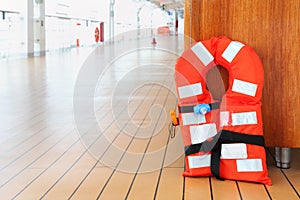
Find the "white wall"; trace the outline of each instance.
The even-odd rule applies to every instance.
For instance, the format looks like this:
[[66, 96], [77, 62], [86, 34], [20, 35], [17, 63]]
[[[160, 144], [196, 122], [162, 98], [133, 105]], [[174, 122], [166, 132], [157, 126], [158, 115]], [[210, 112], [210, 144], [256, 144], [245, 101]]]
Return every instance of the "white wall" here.
[[0, 10], [5, 12], [5, 19], [3, 19], [3, 12], [0, 12], [0, 59], [9, 57], [17, 55], [25, 55], [27, 50], [27, 26], [26, 13], [27, 9], [26, 4], [27, 1], [7, 0], [1, 0], [0, 6]]

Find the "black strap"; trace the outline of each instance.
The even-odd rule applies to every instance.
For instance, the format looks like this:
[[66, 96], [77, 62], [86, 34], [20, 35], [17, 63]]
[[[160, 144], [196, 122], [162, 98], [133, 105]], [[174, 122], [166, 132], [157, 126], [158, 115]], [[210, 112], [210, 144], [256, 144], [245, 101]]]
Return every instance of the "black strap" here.
[[218, 179], [221, 180], [225, 180], [221, 178], [220, 173], [220, 165], [221, 149], [221, 143], [217, 142], [218, 143], [214, 146], [216, 147], [212, 149], [211, 154], [211, 171], [213, 175], [214, 176]]
[[185, 149], [185, 154], [186, 156], [199, 152], [208, 152], [210, 151], [217, 146], [218, 143], [222, 144], [225, 143], [243, 143], [261, 146], [264, 146], [264, 140], [263, 136], [257, 135], [242, 134], [240, 133], [226, 130], [222, 130], [220, 133], [216, 134], [213, 138], [213, 140], [203, 142], [203, 143], [189, 145], [184, 147]]
[[222, 130], [221, 133], [219, 140], [221, 140], [221, 144], [224, 143], [244, 143], [261, 146], [265, 146], [264, 139], [264, 137], [260, 135], [253, 135], [240, 133], [232, 131], [224, 130]]
[[[179, 112], [182, 113], [189, 113], [194, 112], [193, 109], [194, 106], [179, 106]], [[220, 102], [215, 102], [213, 103], [207, 105], [209, 105], [211, 110], [219, 109], [220, 105]]]
[[207, 153], [211, 151], [212, 151], [212, 150], [216, 144], [217, 140], [213, 140], [210, 142], [206, 141], [202, 143], [194, 144], [187, 146], [184, 147], [185, 151], [185, 155], [187, 156], [195, 153], [202, 152]]
[[254, 135], [244, 134], [236, 132], [226, 130], [222, 130], [220, 133], [216, 134], [213, 138], [213, 140], [203, 142], [203, 143], [188, 145], [190, 146], [185, 146], [185, 154], [186, 156], [199, 152], [207, 152], [211, 151], [211, 171], [213, 175], [217, 178], [223, 180], [220, 176], [220, 165], [221, 149], [221, 145], [225, 143], [243, 143], [261, 146], [265, 147], [264, 146], [264, 140], [263, 136], [259, 135]]

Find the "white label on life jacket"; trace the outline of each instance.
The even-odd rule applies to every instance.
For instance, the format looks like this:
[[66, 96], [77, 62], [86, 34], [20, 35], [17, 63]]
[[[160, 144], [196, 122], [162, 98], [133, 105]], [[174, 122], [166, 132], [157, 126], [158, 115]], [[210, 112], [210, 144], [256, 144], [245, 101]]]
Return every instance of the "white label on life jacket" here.
[[182, 119], [183, 125], [188, 125], [195, 124], [206, 123], [206, 120], [205, 115], [196, 114], [192, 113], [183, 113], [182, 115]]
[[256, 93], [258, 85], [256, 84], [251, 83], [249, 82], [243, 81], [236, 79], [234, 79], [232, 87], [232, 91], [244, 94], [251, 96], [253, 96], [254, 97]]
[[256, 172], [263, 171], [262, 160], [260, 159], [245, 159], [241, 160], [236, 160], [237, 168], [237, 172]]
[[188, 160], [189, 168], [193, 168], [208, 167], [210, 166], [211, 158], [211, 154], [206, 154], [208, 155], [198, 156], [188, 156]]
[[229, 124], [229, 112], [227, 111], [222, 111], [224, 112], [220, 112], [220, 126], [228, 126]]
[[196, 126], [190, 126], [190, 130], [191, 140], [192, 144], [196, 144], [201, 143], [214, 136], [217, 134], [216, 124], [215, 123], [211, 123], [209, 124], [204, 124]]
[[194, 45], [191, 49], [195, 55], [199, 58], [204, 65], [205, 66], [207, 66], [210, 62], [214, 60], [214, 58], [204, 45], [203, 46], [202, 42], [198, 42], [198, 43]]
[[245, 46], [245, 45], [241, 43], [236, 41], [232, 41], [225, 50], [222, 55], [222, 57], [228, 61], [230, 64], [232, 61], [236, 56], [243, 46]]
[[240, 125], [244, 125], [257, 124], [257, 116], [255, 111], [251, 112], [236, 113], [232, 113], [232, 126]]
[[198, 83], [194, 84], [178, 87], [179, 96], [180, 98], [184, 98], [198, 95], [202, 94], [202, 87], [201, 83]]
[[245, 143], [236, 143], [234, 144], [222, 144], [221, 151], [221, 158], [224, 159], [238, 159], [247, 158], [247, 148]]

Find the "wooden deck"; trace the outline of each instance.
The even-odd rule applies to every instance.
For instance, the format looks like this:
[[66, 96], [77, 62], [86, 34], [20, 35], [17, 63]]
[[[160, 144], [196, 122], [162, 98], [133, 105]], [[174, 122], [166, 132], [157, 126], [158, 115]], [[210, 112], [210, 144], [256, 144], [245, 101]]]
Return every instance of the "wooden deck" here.
[[[149, 48], [139, 51], [133, 51], [117, 58], [103, 74], [97, 83], [98, 87], [94, 94], [94, 117], [98, 123], [98, 128], [88, 126], [92, 119], [85, 119], [87, 123], [78, 123], [81, 117], [74, 110], [74, 98], [75, 84], [81, 68], [87, 64], [86, 59], [92, 52], [94, 48], [83, 48], [61, 53], [48, 54], [47, 57], [0, 61], [0, 174], [0, 199], [135, 199], [160, 199], [164, 200], [185, 199], [257, 199], [287, 199], [291, 200], [300, 198], [300, 149], [292, 149], [292, 164], [290, 169], [283, 170], [275, 167], [274, 151], [271, 147], [267, 150], [269, 174], [273, 182], [273, 186], [235, 181], [220, 181], [213, 178], [183, 178], [182, 174], [184, 166], [182, 140], [178, 129], [175, 138], [171, 138], [168, 132], [169, 121], [168, 116], [169, 110], [176, 107], [172, 69], [176, 61], [176, 52], [160, 50], [160, 44], [173, 46], [172, 40], [158, 38], [158, 48]], [[103, 52], [99, 46], [95, 55], [101, 58]], [[132, 89], [130, 95], [126, 94], [127, 88]]]

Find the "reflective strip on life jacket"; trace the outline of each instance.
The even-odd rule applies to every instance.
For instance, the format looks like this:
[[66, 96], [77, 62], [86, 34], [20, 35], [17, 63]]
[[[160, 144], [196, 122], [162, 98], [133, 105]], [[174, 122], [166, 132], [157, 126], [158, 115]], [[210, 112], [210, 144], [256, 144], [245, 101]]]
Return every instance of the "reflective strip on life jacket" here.
[[256, 112], [254, 111], [255, 112], [250, 112], [236, 113], [232, 113], [231, 118], [232, 116], [232, 126], [243, 125], [253, 124], [257, 124], [258, 123], [257, 120]]
[[245, 143], [235, 143], [227, 144], [223, 143], [221, 146], [221, 159], [247, 159], [247, 147]]
[[239, 42], [235, 41], [231, 41], [230, 43], [224, 52], [223, 52], [222, 56], [225, 60], [226, 59], [230, 64], [236, 56], [243, 46], [245, 46], [245, 45]]
[[210, 167], [211, 159], [211, 155], [209, 154], [205, 154], [207, 155], [197, 156], [189, 156], [188, 158], [188, 162], [189, 168], [193, 169], [194, 168]]
[[211, 54], [201, 42], [198, 42], [198, 43], [191, 48], [191, 49], [193, 52], [200, 60], [204, 65], [205, 66], [206, 66], [211, 62], [215, 59], [214, 58]]
[[190, 132], [191, 140], [192, 144], [196, 144], [201, 143], [205, 141], [210, 138], [214, 137], [217, 133], [217, 128], [215, 123], [210, 123], [208, 124], [203, 124], [194, 126], [190, 126]]
[[245, 159], [241, 160], [236, 160], [237, 168], [237, 172], [259, 172], [263, 171], [263, 168], [262, 159]]
[[[179, 98], [178, 105], [179, 115], [178, 117], [185, 148], [185, 155], [186, 167], [183, 176], [214, 176], [220, 179], [227, 179], [248, 181], [261, 183], [271, 185], [271, 181], [268, 176], [264, 145], [261, 110], [261, 102], [263, 83], [263, 70], [261, 62], [259, 58], [252, 48], [240, 42], [234, 41], [222, 36], [199, 42], [185, 51], [177, 61], [174, 75]], [[206, 74], [213, 67], [218, 65], [224, 67], [229, 73], [229, 86], [220, 103], [215, 101], [208, 90], [206, 84]], [[199, 104], [210, 104], [211, 111], [205, 115], [195, 114], [193, 108]]]
[[257, 115], [255, 111], [246, 112], [236, 113], [232, 113], [230, 118], [229, 113], [228, 111], [223, 111], [221, 112], [220, 113], [220, 126], [229, 126], [229, 120], [232, 126], [244, 125], [257, 124], [258, 124], [257, 117]]
[[220, 114], [220, 125], [221, 127], [225, 126], [229, 126], [229, 111], [221, 111]]
[[188, 85], [179, 87], [178, 89], [179, 97], [182, 98], [190, 97], [202, 94], [202, 88], [201, 83], [195, 83], [197, 84]]
[[183, 113], [185, 114], [181, 114], [182, 122], [183, 125], [190, 125], [197, 124], [206, 123], [206, 120], [205, 115], [199, 115], [192, 113]]
[[255, 84], [248, 82], [236, 79], [234, 79], [232, 89], [232, 91], [247, 95], [251, 96], [255, 96], [257, 88], [257, 84]]

